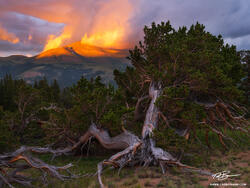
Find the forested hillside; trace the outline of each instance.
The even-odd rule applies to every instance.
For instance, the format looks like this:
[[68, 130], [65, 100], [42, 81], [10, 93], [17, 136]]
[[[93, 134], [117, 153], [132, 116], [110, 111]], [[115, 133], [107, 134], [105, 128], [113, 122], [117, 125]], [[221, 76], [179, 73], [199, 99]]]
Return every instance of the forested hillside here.
[[[65, 87], [70, 86], [75, 83], [83, 76], [88, 79], [94, 78], [98, 76], [102, 76], [102, 81], [108, 84], [108, 83], [115, 84], [113, 75], [113, 71], [116, 69], [124, 71], [126, 67], [130, 64], [126, 58], [128, 54], [127, 50], [122, 50], [108, 49], [97, 47], [84, 45], [79, 42], [77, 42], [63, 47], [57, 48], [43, 52], [42, 53], [32, 57], [28, 57], [20, 55], [14, 55], [7, 57], [0, 57], [0, 78], [3, 78], [6, 74], [10, 74], [15, 79], [22, 79], [31, 84], [32, 84], [36, 81], [42, 80], [45, 76], [49, 83], [56, 79], [61, 88]], [[97, 56], [86, 54], [85, 52], [92, 53]]]

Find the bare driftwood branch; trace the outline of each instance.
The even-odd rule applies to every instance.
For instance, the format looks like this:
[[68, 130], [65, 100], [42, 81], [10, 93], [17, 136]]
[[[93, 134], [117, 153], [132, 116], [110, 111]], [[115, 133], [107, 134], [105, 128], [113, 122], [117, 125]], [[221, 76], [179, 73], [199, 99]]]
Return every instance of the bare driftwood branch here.
[[[69, 173], [68, 169], [73, 166], [71, 163], [64, 166], [59, 167], [52, 165], [50, 165], [35, 157], [31, 156], [30, 152], [31, 153], [33, 152], [41, 154], [46, 153], [50, 153], [54, 154], [56, 153], [60, 153], [64, 152], [59, 150], [55, 151], [51, 149], [47, 148], [32, 147], [28, 147], [22, 146], [22, 147], [15, 151], [11, 153], [8, 153], [0, 155], [0, 185], [4, 183], [10, 187], [13, 187], [12, 183], [17, 183], [22, 185], [31, 187], [32, 185], [32, 179], [28, 178], [24, 176], [17, 172], [20, 172], [30, 168], [34, 168], [40, 170], [43, 174], [44, 178], [47, 171], [51, 174], [50, 175], [63, 181], [70, 178], [75, 177], [77, 177], [70, 173], [70, 175], [64, 175], [59, 172], [60, 171], [65, 170]], [[15, 162], [20, 161], [20, 160], [24, 161], [26, 163], [25, 165], [21, 165]]]

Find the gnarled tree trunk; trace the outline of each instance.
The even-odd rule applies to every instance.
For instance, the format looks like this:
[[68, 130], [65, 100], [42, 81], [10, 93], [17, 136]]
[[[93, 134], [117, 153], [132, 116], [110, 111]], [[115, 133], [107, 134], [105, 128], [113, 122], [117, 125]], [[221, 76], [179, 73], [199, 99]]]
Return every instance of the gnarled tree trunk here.
[[[149, 97], [152, 99], [146, 113], [144, 124], [142, 130], [142, 138], [140, 139], [131, 133], [128, 134], [132, 136], [130, 137], [135, 137], [137, 139], [131, 139], [127, 136], [127, 143], [128, 145], [125, 150], [121, 143], [124, 143], [123, 137], [122, 135], [126, 133], [124, 133], [110, 140], [111, 144], [113, 139], [116, 139], [117, 144], [116, 145], [121, 147], [118, 149], [124, 149], [124, 150], [112, 156], [107, 160], [105, 160], [98, 164], [98, 179], [101, 187], [105, 187], [102, 182], [101, 177], [102, 170], [105, 165], [112, 165], [117, 168], [122, 168], [125, 166], [133, 166], [137, 164], [143, 164], [143, 166], [147, 166], [151, 164], [160, 165], [163, 173], [165, 173], [165, 169], [166, 165], [176, 165], [180, 167], [188, 168], [193, 171], [198, 171], [204, 174], [210, 175], [210, 172], [202, 171], [198, 169], [185, 165], [181, 163], [169, 153], [161, 149], [162, 148], [155, 147], [155, 141], [152, 139], [153, 131], [157, 128], [158, 124], [159, 114], [159, 110], [156, 105], [156, 101], [160, 96], [162, 91], [161, 88], [161, 84], [158, 82], [151, 82], [149, 89]], [[100, 138], [96, 137], [100, 142], [104, 147], [107, 143], [103, 142]], [[97, 133], [97, 131], [94, 132]]]
[[145, 119], [142, 131], [142, 137], [143, 139], [153, 134], [153, 130], [157, 128], [158, 124], [159, 111], [156, 105], [156, 102], [159, 97], [160, 97], [161, 91], [161, 86], [159, 82], [155, 83], [156, 82], [152, 82], [150, 85], [149, 90], [149, 96], [151, 99], [151, 100], [150, 104], [146, 113]]

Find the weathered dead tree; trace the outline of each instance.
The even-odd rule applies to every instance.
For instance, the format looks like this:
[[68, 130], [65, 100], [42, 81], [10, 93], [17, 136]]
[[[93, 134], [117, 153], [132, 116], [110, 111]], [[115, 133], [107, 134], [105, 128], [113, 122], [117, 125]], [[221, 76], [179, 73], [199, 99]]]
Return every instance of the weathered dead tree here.
[[149, 96], [151, 100], [150, 104], [146, 113], [144, 124], [143, 126], [141, 138], [137, 137], [137, 136], [126, 130], [119, 135], [114, 137], [110, 137], [107, 131], [100, 129], [93, 123], [88, 130], [79, 140], [80, 141], [73, 146], [64, 150], [57, 150], [53, 155], [58, 155], [65, 154], [77, 148], [82, 145], [87, 143], [90, 138], [95, 137], [105, 149], [118, 149], [122, 150], [108, 159], [103, 161], [98, 164], [98, 180], [101, 187], [105, 187], [104, 186], [101, 179], [101, 174], [104, 167], [108, 165], [121, 169], [126, 166], [131, 166], [140, 165], [144, 166], [155, 165], [160, 165], [163, 173], [165, 173], [166, 166], [171, 166], [175, 165], [182, 168], [185, 168], [205, 174], [209, 175], [209, 172], [204, 171], [182, 164], [178, 159], [174, 157], [169, 153], [155, 146], [155, 142], [152, 138], [153, 132], [158, 126], [159, 114], [160, 112], [155, 103], [161, 94], [161, 87], [160, 83], [151, 82], [149, 89]]
[[[61, 180], [65, 180], [73, 175], [65, 176], [59, 173], [58, 170], [66, 170], [73, 165], [69, 164], [62, 167], [56, 167], [45, 163], [38, 159], [26, 154], [27, 152], [44, 153], [51, 153], [53, 157], [71, 154], [76, 149], [86, 144], [93, 137], [97, 139], [104, 148], [109, 149], [123, 150], [111, 156], [110, 158], [99, 163], [97, 173], [99, 182], [101, 187], [104, 187], [101, 177], [102, 171], [105, 166], [112, 166], [119, 169], [119, 172], [124, 166], [129, 166], [142, 165], [140, 166], [159, 165], [161, 168], [163, 173], [165, 173], [168, 166], [176, 166], [190, 171], [194, 171], [206, 175], [211, 175], [210, 172], [183, 164], [178, 159], [174, 157], [168, 152], [155, 146], [155, 142], [152, 137], [155, 129], [157, 129], [160, 117], [164, 116], [163, 114], [156, 105], [157, 99], [161, 96], [162, 90], [160, 82], [154, 82], [152, 81], [149, 87], [149, 97], [151, 100], [146, 113], [141, 135], [141, 138], [124, 129], [124, 132], [114, 137], [110, 137], [107, 131], [99, 128], [93, 123], [92, 124], [84, 135], [80, 137], [79, 141], [71, 147], [61, 149], [53, 150], [49, 148], [27, 147], [23, 147], [12, 153], [0, 155], [0, 175], [1, 183], [4, 183], [12, 187], [11, 183], [14, 182], [27, 186], [31, 186], [31, 179], [19, 175], [18, 172], [22, 171], [28, 168], [35, 168], [41, 170], [44, 174], [46, 170], [53, 176]], [[214, 123], [215, 119], [214, 114], [217, 109], [217, 116], [223, 117], [218, 108], [223, 109], [226, 114], [233, 120], [245, 123], [243, 117], [234, 117], [225, 105], [224, 103], [218, 102], [215, 104], [203, 104], [210, 114], [208, 121]], [[242, 126], [234, 127], [225, 120], [225, 124], [231, 128], [246, 131]], [[227, 137], [211, 126], [211, 130], [217, 134], [222, 138], [226, 139]], [[26, 161], [27, 165], [18, 165], [13, 163], [19, 160], [23, 160]], [[5, 170], [10, 168], [15, 170], [11, 172], [11, 173]]]
[[[110, 138], [107, 132], [99, 129], [93, 124], [86, 133], [82, 136], [80, 140], [72, 149], [74, 149], [80, 145], [86, 143], [90, 137], [95, 137], [102, 145], [104, 147], [108, 149], [125, 149], [120, 152], [112, 156], [108, 159], [103, 161], [98, 164], [98, 180], [101, 187], [105, 187], [104, 186], [101, 179], [101, 175], [103, 167], [110, 165], [116, 168], [122, 169], [123, 167], [128, 166], [143, 165], [141, 166], [158, 165], [161, 167], [163, 174], [166, 170], [166, 167], [171, 166], [177, 166], [185, 169], [191, 171], [195, 171], [202, 174], [207, 175], [211, 175], [211, 173], [197, 168], [182, 164], [178, 159], [174, 157], [168, 152], [162, 149], [155, 146], [155, 142], [152, 138], [153, 132], [158, 126], [160, 114], [162, 114], [156, 105], [156, 101], [161, 95], [161, 86], [160, 82], [151, 82], [149, 89], [149, 96], [151, 101], [147, 110], [144, 123], [142, 131], [141, 139], [124, 129], [124, 133], [112, 138]], [[244, 121], [243, 117], [234, 117], [227, 107], [222, 103], [217, 103], [213, 105], [206, 105], [206, 108], [208, 108], [208, 114], [212, 108], [218, 106], [223, 109], [228, 116], [233, 120], [243, 123], [243, 127], [247, 126], [248, 122]], [[216, 133], [219, 137], [221, 142], [223, 143], [222, 139], [230, 139], [232, 142], [232, 139], [227, 137], [217, 130], [211, 126], [211, 130]], [[234, 127], [231, 124], [230, 128], [240, 130], [247, 132], [247, 130], [243, 129], [242, 126]], [[217, 113], [221, 115], [221, 119], [225, 114], [222, 115], [217, 108]], [[186, 133], [181, 135], [185, 137], [187, 131], [183, 131]]]
[[[160, 148], [156, 147], [153, 138], [152, 140], [153, 131], [158, 127], [159, 112], [160, 112], [156, 105], [156, 101], [161, 94], [161, 86], [159, 82], [155, 83], [151, 82], [149, 89], [149, 97], [152, 99], [146, 113], [145, 119], [142, 131], [141, 139], [130, 133], [126, 131], [120, 135], [114, 138], [118, 138], [124, 134], [128, 134], [127, 139], [127, 145], [126, 149], [121, 147], [118, 149], [124, 149], [124, 150], [112, 156], [107, 160], [102, 161], [98, 165], [98, 179], [101, 187], [105, 187], [104, 186], [101, 179], [101, 175], [103, 167], [108, 165], [112, 165], [113, 167], [121, 169], [126, 166], [131, 166], [140, 165], [144, 166], [155, 165], [159, 165], [164, 173], [167, 166], [171, 166], [176, 165], [176, 166], [189, 169], [193, 171], [197, 171], [204, 174], [210, 175], [210, 172], [204, 171], [182, 164], [178, 159], [174, 157], [169, 153]], [[121, 144], [125, 142], [121, 139], [116, 139], [118, 144], [123, 145]], [[106, 145], [100, 141], [102, 140], [97, 138], [101, 144]]]

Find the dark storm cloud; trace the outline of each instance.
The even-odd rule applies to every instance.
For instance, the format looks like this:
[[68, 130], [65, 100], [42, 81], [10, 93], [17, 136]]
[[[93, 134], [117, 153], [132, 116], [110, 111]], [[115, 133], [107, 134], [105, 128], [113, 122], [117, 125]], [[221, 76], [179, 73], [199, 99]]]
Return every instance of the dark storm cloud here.
[[[158, 22], [170, 20], [172, 25], [176, 28], [184, 25], [189, 26], [196, 23], [197, 21], [205, 25], [207, 30], [216, 35], [220, 34], [229, 41], [233, 44], [237, 44], [239, 48], [250, 48], [249, 42], [250, 38], [245, 36], [250, 35], [250, 0], [210, 0], [206, 1], [200, 0], [159, 0], [155, 1], [141, 0], [137, 8], [135, 14], [137, 19], [133, 19], [133, 23], [134, 27], [138, 28], [142, 28], [145, 24], [149, 24], [154, 21]], [[245, 40], [240, 40], [243, 36]]]
[[235, 38], [244, 36], [250, 34], [250, 29], [249, 25], [250, 21], [250, 0], [211, 0], [207, 1], [197, 0], [159, 0], [150, 2], [147, 0], [141, 0], [138, 8], [136, 14], [138, 18], [135, 21], [137, 25], [149, 24], [153, 21], [159, 22], [162, 21], [170, 20], [174, 26], [190, 25], [198, 21], [206, 25], [208, 30], [216, 34], [221, 34], [225, 37]]
[[[129, 14], [129, 22], [132, 32], [128, 33], [126, 40], [130, 40], [133, 44], [137, 42], [139, 38], [141, 39], [143, 34], [142, 31], [144, 25], [149, 25], [152, 21], [158, 22], [170, 20], [171, 24], [176, 28], [183, 25], [188, 26], [194, 24], [198, 21], [206, 26], [206, 30], [216, 35], [220, 34], [224, 37], [226, 42], [237, 45], [238, 49], [250, 49], [250, 0], [121, 0], [121, 2], [126, 1], [130, 3], [133, 9]], [[20, 38], [20, 42], [16, 44], [11, 44], [7, 42], [0, 41], [0, 51], [22, 50], [27, 52], [31, 49], [40, 52], [49, 34], [53, 34], [57, 35], [64, 31], [65, 28], [74, 28], [73, 36], [72, 40], [76, 41], [81, 39], [82, 35], [91, 28], [94, 24], [101, 16], [98, 12], [103, 4], [111, 2], [112, 0], [59, 0], [0, 0], [0, 23], [4, 29]], [[123, 10], [122, 6], [116, 8]], [[30, 34], [32, 39], [28, 40]]]

